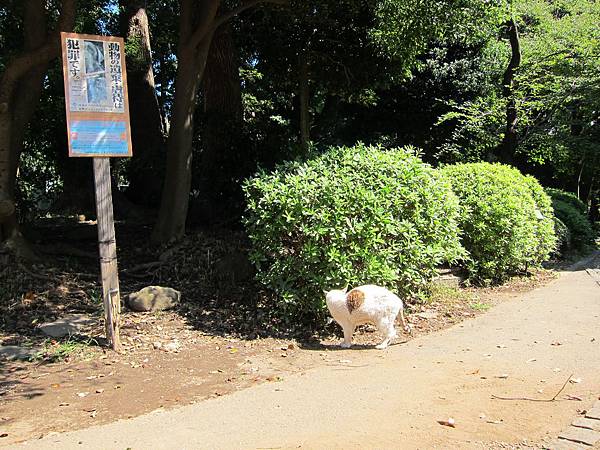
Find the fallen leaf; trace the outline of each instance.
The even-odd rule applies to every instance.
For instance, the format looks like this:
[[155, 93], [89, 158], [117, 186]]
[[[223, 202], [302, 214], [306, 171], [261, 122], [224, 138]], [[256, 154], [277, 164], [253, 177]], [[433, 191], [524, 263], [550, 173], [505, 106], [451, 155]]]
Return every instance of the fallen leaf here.
[[452, 418], [450, 418], [446, 420], [438, 420], [437, 422], [441, 425], [450, 427], [455, 428], [455, 420]]
[[510, 376], [507, 374], [501, 374], [499, 375], [498, 375], [494, 378], [502, 379], [506, 379]]
[[339, 360], [339, 362], [343, 364], [349, 364], [353, 362], [350, 360], [344, 359]]
[[81, 398], [83, 398], [87, 396], [88, 394], [89, 396], [89, 392], [80, 392], [76, 394], [78, 395], [77, 396]]
[[70, 406], [69, 405], [69, 403], [63, 402], [64, 403], [60, 403], [59, 406], [60, 407]]
[[1, 435], [0, 433], [0, 438], [4, 438], [8, 436], [8, 433], [2, 433]]
[[480, 370], [481, 369], [477, 369], [474, 371], [467, 374], [471, 375], [475, 375], [479, 374]]
[[568, 381], [573, 384], [577, 384], [581, 383], [582, 379], [580, 378], [572, 378]]
[[558, 341], [555, 341], [550, 344], [553, 346], [561, 346], [562, 344], [562, 343]]
[[536, 358], [532, 358], [526, 361], [526, 363], [528, 363], [535, 362], [536, 360]]
[[486, 423], [493, 424], [500, 424], [504, 422], [501, 420], [487, 420]]
[[496, 347], [501, 349], [506, 348], [506, 345], [502, 344], [498, 344]]
[[102, 388], [98, 389], [95, 391], [97, 394], [100, 394], [104, 392], [104, 389]]
[[566, 394], [565, 399], [569, 400], [582, 401], [584, 400], [580, 397], [572, 395], [567, 395]]

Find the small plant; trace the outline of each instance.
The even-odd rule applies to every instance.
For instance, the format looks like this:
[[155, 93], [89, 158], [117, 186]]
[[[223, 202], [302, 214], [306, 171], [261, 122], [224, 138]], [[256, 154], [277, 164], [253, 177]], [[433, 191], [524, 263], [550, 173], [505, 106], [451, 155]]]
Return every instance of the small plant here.
[[471, 303], [470, 302], [470, 307], [475, 310], [484, 312], [491, 308], [491, 305], [480, 301], [481, 300], [477, 300]]
[[99, 344], [93, 339], [88, 339], [84, 340], [74, 336], [69, 336], [65, 341], [59, 341], [52, 339], [47, 339], [44, 343], [41, 350], [32, 356], [32, 361], [43, 360], [50, 362], [62, 361], [74, 356], [87, 356], [90, 352], [90, 346]]

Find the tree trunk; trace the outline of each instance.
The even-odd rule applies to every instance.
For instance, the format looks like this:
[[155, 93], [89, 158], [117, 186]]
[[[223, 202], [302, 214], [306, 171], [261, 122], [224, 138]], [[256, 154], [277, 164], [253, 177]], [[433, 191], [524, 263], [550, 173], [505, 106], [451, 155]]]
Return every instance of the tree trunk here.
[[309, 78], [309, 62], [306, 52], [302, 51], [299, 55], [298, 59], [299, 89], [300, 136], [300, 145], [305, 152], [307, 151], [310, 141], [310, 101]]
[[521, 63], [521, 53], [520, 40], [517, 25], [513, 17], [506, 23], [511, 49], [511, 58], [503, 77], [503, 96], [507, 99], [506, 122], [506, 128], [503, 140], [498, 150], [498, 157], [500, 161], [509, 164], [513, 161], [514, 156], [518, 143], [518, 135], [517, 131], [518, 117], [518, 113], [516, 103], [514, 96], [515, 80], [514, 81], [515, 74]]
[[153, 232], [152, 241], [156, 243], [165, 243], [174, 239], [179, 239], [184, 235], [188, 208], [191, 183], [192, 145], [194, 130], [194, 116], [198, 86], [205, 68], [213, 33], [205, 39], [197, 53], [190, 48], [178, 53], [178, 68], [175, 85], [176, 94], [173, 105], [169, 136], [167, 143], [167, 166], [158, 219]]
[[135, 203], [144, 204], [148, 206], [157, 206], [160, 198], [163, 171], [156, 167], [156, 161], [160, 161], [165, 151], [165, 132], [157, 96], [153, 68], [148, 17], [145, 8], [146, 0], [120, 0], [120, 5], [122, 9], [121, 26], [123, 34], [127, 36], [127, 72], [132, 140], [134, 151], [129, 167], [129, 176], [130, 184], [127, 194]]
[[286, 4], [288, 0], [247, 0], [231, 10], [218, 14], [222, 0], [206, 0], [197, 3], [193, 0], [180, 0], [180, 12], [178, 58], [178, 66], [175, 85], [175, 93], [167, 147], [167, 167], [159, 214], [152, 238], [154, 243], [162, 243], [181, 238], [184, 234], [190, 195], [192, 159], [192, 143], [194, 128], [194, 112], [196, 105], [196, 94], [204, 73], [212, 40], [216, 30], [238, 14], [262, 2]]
[[25, 5], [24, 30], [24, 53], [10, 61], [0, 77], [0, 242], [8, 241], [9, 247], [20, 256], [33, 257], [19, 231], [14, 202], [14, 194], [18, 164], [23, 146], [25, 129], [34, 112], [43, 88], [43, 79], [48, 63], [60, 53], [59, 31], [67, 31], [72, 29], [75, 16], [75, 0], [64, 0], [57, 31], [49, 36], [46, 33], [46, 2], [42, 0], [26, 0]]
[[241, 154], [242, 124], [243, 109], [239, 71], [239, 59], [229, 23], [218, 28], [212, 43], [202, 84], [204, 110], [203, 133], [203, 147], [198, 168], [200, 200], [200, 214], [204, 220], [213, 223], [217, 220], [230, 217], [235, 212], [236, 192], [235, 179], [237, 175], [241, 176], [248, 165], [249, 153]]

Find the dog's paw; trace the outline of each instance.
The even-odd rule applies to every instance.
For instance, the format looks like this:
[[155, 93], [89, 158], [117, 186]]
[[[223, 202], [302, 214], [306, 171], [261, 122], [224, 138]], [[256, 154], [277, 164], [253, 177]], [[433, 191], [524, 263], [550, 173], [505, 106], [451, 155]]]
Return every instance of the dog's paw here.
[[383, 343], [376, 345], [375, 349], [381, 349], [379, 350], [386, 349], [388, 347], [388, 343]]
[[404, 325], [404, 331], [409, 334], [412, 334], [412, 329], [410, 325], [406, 325], [405, 327]]
[[342, 348], [350, 348], [352, 345], [352, 343], [348, 342], [342, 342], [338, 345]]

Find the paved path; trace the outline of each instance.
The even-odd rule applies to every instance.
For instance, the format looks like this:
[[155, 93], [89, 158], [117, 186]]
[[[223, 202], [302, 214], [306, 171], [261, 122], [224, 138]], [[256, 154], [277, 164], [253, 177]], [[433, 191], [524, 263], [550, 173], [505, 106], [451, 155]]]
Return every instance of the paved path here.
[[[52, 436], [10, 448], [62, 449], [140, 449], [261, 448], [399, 448], [406, 449], [453, 448], [498, 448], [502, 443], [551, 442], [579, 415], [578, 410], [590, 409], [598, 399], [600, 385], [600, 271], [579, 270], [562, 273], [559, 279], [545, 286], [494, 307], [488, 313], [449, 329], [380, 351], [345, 350], [331, 353], [336, 363], [289, 377], [281, 382], [264, 384], [226, 396], [179, 408], [75, 432]], [[552, 398], [571, 374], [578, 383], [568, 383], [555, 402], [512, 401], [492, 399], [492, 395], [519, 397]], [[455, 419], [455, 428], [439, 425], [437, 420]], [[581, 401], [564, 399], [568, 395], [579, 397]]]

